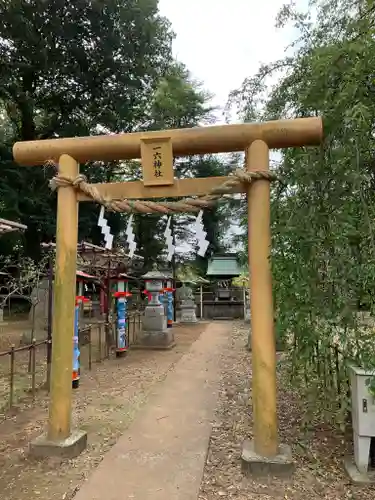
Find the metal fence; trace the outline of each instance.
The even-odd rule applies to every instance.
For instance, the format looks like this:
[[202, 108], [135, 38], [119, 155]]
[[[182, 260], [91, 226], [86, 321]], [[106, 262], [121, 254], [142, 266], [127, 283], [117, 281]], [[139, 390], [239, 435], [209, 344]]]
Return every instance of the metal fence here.
[[[17, 348], [13, 346], [7, 351], [0, 352], [0, 410], [7, 408], [12, 408], [20, 393], [24, 396], [31, 395], [32, 399], [35, 399], [37, 388], [41, 385], [46, 382], [47, 379], [41, 380], [41, 372], [37, 358], [43, 345], [44, 351], [48, 343], [48, 339], [38, 342], [34, 340], [31, 345], [22, 346]], [[45, 360], [40, 360], [46, 364]]]
[[140, 311], [128, 314], [128, 319], [126, 324], [127, 326], [127, 336], [129, 343], [130, 348], [133, 345], [138, 343], [138, 337], [142, 330], [142, 317], [143, 313]]
[[[39, 390], [48, 390], [50, 377], [50, 365], [52, 341], [45, 339], [40, 341], [33, 340], [29, 345], [18, 347], [12, 346], [7, 350], [0, 352], [0, 414], [5, 412], [21, 402], [28, 400], [33, 403]], [[106, 359], [110, 359], [116, 350], [116, 322], [99, 322], [86, 325], [79, 330], [81, 378], [87, 370], [91, 370], [93, 363], [99, 363]], [[138, 311], [130, 313], [127, 317], [127, 336], [130, 347], [137, 343], [138, 336], [142, 328], [142, 313]]]
[[302, 342], [286, 347], [290, 349], [291, 359], [290, 368], [291, 382], [301, 390], [300, 395], [304, 401], [304, 412], [308, 416], [304, 421], [309, 422], [313, 415], [320, 414], [329, 423], [338, 423], [345, 426], [350, 420], [350, 411], [351, 391], [348, 367], [351, 359], [346, 351], [341, 349], [339, 345], [330, 343], [323, 339], [310, 344]]
[[301, 358], [304, 355], [305, 361], [303, 376], [306, 386], [312, 385], [312, 377], [320, 381], [324, 391], [333, 391], [340, 397], [350, 395], [350, 390], [349, 377], [347, 367], [349, 362], [348, 358], [338, 346], [330, 344], [323, 347], [321, 341], [315, 341], [312, 355], [305, 356], [303, 352], [294, 352], [293, 355]]

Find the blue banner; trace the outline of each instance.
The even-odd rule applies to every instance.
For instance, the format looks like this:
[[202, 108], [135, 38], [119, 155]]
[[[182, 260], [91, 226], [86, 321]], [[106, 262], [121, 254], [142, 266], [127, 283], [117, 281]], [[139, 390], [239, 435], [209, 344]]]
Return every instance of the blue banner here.
[[128, 346], [126, 335], [126, 322], [127, 306], [127, 302], [125, 298], [119, 297], [117, 300], [117, 349], [121, 350], [125, 350]]
[[173, 307], [173, 292], [169, 291], [167, 293], [167, 327], [172, 329], [174, 312]]
[[79, 380], [80, 364], [79, 335], [79, 324], [80, 308], [79, 304], [75, 306], [75, 323], [74, 327], [73, 348], [73, 380]]

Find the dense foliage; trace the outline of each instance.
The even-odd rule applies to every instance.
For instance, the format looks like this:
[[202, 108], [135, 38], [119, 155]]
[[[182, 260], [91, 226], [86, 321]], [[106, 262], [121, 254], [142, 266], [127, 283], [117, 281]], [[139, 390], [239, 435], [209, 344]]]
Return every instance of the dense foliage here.
[[[0, 164], [1, 172], [0, 195], [0, 216], [26, 224], [28, 228], [20, 244], [18, 235], [5, 236], [0, 239], [0, 253], [4, 255], [25, 255], [36, 260], [40, 259], [40, 242], [54, 240], [55, 228], [56, 196], [49, 191], [48, 182], [53, 174], [52, 170], [32, 167], [20, 167], [13, 163], [11, 149], [15, 141], [133, 131], [174, 127], [190, 127], [213, 118], [207, 102], [210, 98], [197, 82], [191, 80], [188, 70], [172, 60], [171, 45], [173, 34], [169, 22], [158, 14], [158, 0], [111, 0], [104, 2], [93, 2], [86, 0], [5, 0], [0, 3]], [[151, 216], [138, 216], [136, 226], [139, 251], [150, 262], [158, 258], [164, 245], [163, 234], [165, 221]], [[131, 162], [96, 163], [81, 165], [81, 171], [86, 174], [91, 182], [103, 182], [136, 179], [141, 175], [139, 165]], [[213, 172], [225, 173], [228, 167], [210, 158], [193, 158], [180, 160], [176, 168], [179, 176], [194, 176], [198, 172], [208, 176]], [[80, 206], [79, 239], [100, 243], [101, 237], [97, 226], [98, 206], [83, 202]], [[122, 234], [127, 220], [122, 214], [109, 214], [109, 223], [118, 243], [123, 241]], [[213, 250], [218, 246], [222, 234], [219, 230], [218, 219], [214, 216], [206, 220], [208, 232], [213, 235]], [[188, 236], [186, 218], [180, 217], [175, 220], [176, 235], [185, 240]]]
[[[230, 96], [230, 104], [236, 104], [243, 120], [262, 120], [323, 115], [325, 138], [321, 147], [284, 150], [273, 166], [284, 182], [272, 186], [272, 261], [278, 337], [290, 343], [291, 381], [305, 388], [307, 401], [314, 410], [323, 408], [328, 416], [343, 419], [347, 409], [347, 364], [353, 362], [365, 366], [375, 366], [375, 351], [372, 340], [372, 329], [364, 322], [362, 312], [373, 314], [375, 287], [374, 194], [375, 184], [374, 138], [375, 96], [375, 0], [312, 0], [306, 12], [299, 12], [292, 3], [283, 7], [276, 21], [280, 28], [290, 22], [298, 33], [285, 58], [263, 66]], [[15, 141], [169, 128], [191, 127], [214, 121], [209, 94], [191, 77], [187, 68], [172, 59], [171, 48], [173, 34], [169, 22], [158, 14], [157, 0], [111, 0], [103, 2], [84, 0], [5, 0], [0, 2], [0, 216], [27, 224], [28, 229], [23, 239], [16, 235], [3, 236], [0, 241], [0, 254], [12, 258], [15, 254], [39, 261], [41, 242], [53, 240], [55, 231], [55, 198], [47, 186], [53, 172], [47, 169], [18, 167], [12, 160], [11, 147]], [[144, 257], [146, 267], [163, 258], [165, 217], [136, 215], [137, 252]], [[238, 163], [237, 156], [225, 160], [206, 155], [175, 159], [175, 171], [179, 178], [225, 175]], [[82, 165], [81, 169], [93, 183], [140, 179], [142, 174], [139, 161], [105, 163], [99, 162]], [[208, 254], [225, 249], [224, 236], [232, 220], [230, 206], [221, 204], [204, 215], [205, 230], [211, 243]], [[100, 243], [101, 239], [97, 225], [98, 207], [87, 203], [80, 205], [79, 239]], [[178, 244], [195, 244], [189, 215], [175, 215], [173, 219], [173, 230]], [[109, 222], [119, 244], [123, 243], [126, 218], [123, 214], [109, 214]], [[203, 271], [207, 262], [189, 255], [197, 270]], [[242, 205], [242, 224], [246, 227], [246, 211]], [[245, 230], [242, 239], [246, 255], [247, 237]], [[276, 84], [269, 83], [275, 76], [279, 77]]]
[[[375, 217], [374, 189], [375, 185], [374, 141], [375, 109], [375, 6], [373, 1], [318, 0], [311, 2], [307, 13], [301, 13], [291, 5], [285, 6], [279, 14], [278, 25], [293, 24], [299, 34], [285, 58], [272, 64], [262, 66], [256, 75], [246, 80], [241, 88], [230, 97], [239, 105], [244, 119], [273, 119], [323, 115], [325, 140], [321, 148], [286, 149], [276, 167], [286, 185], [274, 186], [272, 194], [272, 259], [278, 334], [292, 341], [293, 379], [305, 383], [306, 393], [315, 410], [317, 399], [323, 399], [323, 408], [336, 416], [336, 394], [339, 393], [341, 416], [345, 414], [347, 393], [342, 381], [347, 381], [344, 365], [352, 360], [365, 366], [375, 364], [373, 341], [359, 319], [359, 310], [372, 311], [374, 307], [375, 273], [374, 221]], [[281, 76], [276, 85], [269, 86], [271, 76]]]
[[[204, 123], [214, 122], [213, 109], [208, 105], [211, 95], [204, 90], [199, 83], [193, 80], [185, 67], [180, 64], [173, 64], [161, 80], [153, 99], [151, 110], [151, 120], [144, 126], [149, 130], [192, 127]], [[145, 259], [146, 265], [150, 265], [162, 251], [165, 246], [165, 240], [163, 234], [167, 217], [161, 218], [154, 216], [139, 216], [135, 217], [137, 222], [136, 236], [139, 252]], [[209, 155], [179, 158], [175, 159], [175, 173], [177, 178], [206, 177], [220, 175], [226, 175], [231, 169], [231, 163], [221, 161]], [[228, 206], [214, 208], [204, 213], [204, 224], [210, 244], [206, 257], [224, 247], [222, 238], [230, 222]], [[189, 244], [194, 248], [194, 235], [190, 228], [190, 224], [194, 221], [194, 216], [183, 214], [173, 215], [173, 231], [177, 245]], [[129, 178], [139, 178], [141, 174], [138, 164]], [[207, 257], [202, 262], [198, 259], [198, 266], [205, 272]], [[190, 255], [189, 259], [194, 259], [194, 255]]]

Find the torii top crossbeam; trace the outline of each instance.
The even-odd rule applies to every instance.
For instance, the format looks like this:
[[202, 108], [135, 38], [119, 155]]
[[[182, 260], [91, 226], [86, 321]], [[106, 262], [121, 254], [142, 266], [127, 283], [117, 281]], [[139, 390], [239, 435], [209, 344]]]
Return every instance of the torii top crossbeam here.
[[[143, 181], [139, 181], [93, 184], [99, 193], [107, 199], [118, 200], [125, 199], [177, 198], [194, 195], [198, 196], [206, 194], [212, 189], [221, 185], [229, 177], [174, 179], [172, 157], [190, 155], [227, 152], [244, 151], [248, 145], [257, 140], [265, 142], [269, 149], [317, 145], [321, 143], [323, 136], [323, 123], [321, 117], [310, 117], [291, 120], [280, 120], [261, 123], [251, 123], [142, 132], [112, 135], [106, 135], [18, 142], [13, 146], [13, 155], [16, 162], [21, 165], [30, 166], [40, 165], [50, 161], [58, 164], [61, 155], [68, 155], [80, 164], [89, 161], [106, 161], [142, 158]], [[156, 144], [162, 151], [164, 168], [155, 175], [150, 149], [155, 149]], [[85, 193], [78, 191], [78, 201], [87, 201], [92, 200]], [[245, 187], [241, 185], [231, 192], [246, 192]]]
[[62, 154], [68, 154], [79, 162], [120, 160], [140, 158], [141, 154], [141, 139], [171, 139], [174, 155], [179, 156], [225, 152], [243, 151], [253, 141], [259, 139], [267, 143], [270, 149], [316, 145], [321, 142], [323, 134], [322, 118], [317, 117], [288, 120], [280, 120], [261, 123], [251, 123], [178, 129], [156, 132], [141, 132], [124, 134], [54, 139], [18, 142], [13, 146], [13, 155], [18, 164], [28, 166], [42, 164], [47, 160], [53, 160], [57, 161]]

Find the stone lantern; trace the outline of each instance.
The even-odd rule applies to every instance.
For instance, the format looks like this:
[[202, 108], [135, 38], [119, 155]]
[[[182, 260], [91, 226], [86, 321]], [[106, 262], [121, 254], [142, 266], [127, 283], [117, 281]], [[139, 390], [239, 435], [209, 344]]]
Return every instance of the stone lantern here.
[[150, 300], [148, 305], [151, 305], [155, 307], [162, 305], [159, 299], [160, 294], [163, 293], [163, 284], [166, 278], [164, 274], [159, 271], [155, 263], [152, 270], [141, 277], [145, 282], [145, 288], [150, 295]]
[[170, 329], [167, 328], [167, 320], [164, 307], [159, 300], [160, 293], [163, 293], [163, 285], [167, 277], [157, 269], [157, 265], [155, 263], [152, 270], [141, 277], [145, 282], [145, 286], [150, 298], [145, 310], [143, 318], [143, 328], [140, 337], [140, 347], [160, 349], [167, 349], [174, 346], [174, 336]]

